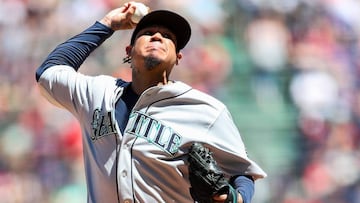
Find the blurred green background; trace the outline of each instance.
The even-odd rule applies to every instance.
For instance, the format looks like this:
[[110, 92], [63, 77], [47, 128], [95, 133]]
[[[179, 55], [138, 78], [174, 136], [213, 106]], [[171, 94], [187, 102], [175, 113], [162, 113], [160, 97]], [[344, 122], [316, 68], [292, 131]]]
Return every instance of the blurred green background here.
[[[359, 123], [360, 107], [359, 81], [360, 59], [360, 2], [356, 0], [176, 0], [169, 1], [148, 0], [143, 2], [153, 9], [169, 9], [179, 12], [189, 20], [193, 29], [192, 38], [183, 52], [184, 56], [172, 74], [173, 79], [183, 81], [218, 98], [228, 106], [245, 142], [250, 158], [257, 162], [268, 174], [268, 178], [257, 181], [253, 203], [360, 203]], [[30, 203], [87, 202], [81, 150], [80, 129], [75, 119], [67, 112], [51, 105], [40, 95], [35, 82], [35, 70], [55, 46], [88, 27], [112, 9], [122, 5], [126, 1], [114, 0], [0, 0], [0, 203]], [[126, 54], [125, 47], [129, 42], [132, 31], [122, 31], [116, 33], [89, 57], [79, 71], [90, 75], [107, 74], [130, 80], [129, 66], [121, 63]]]

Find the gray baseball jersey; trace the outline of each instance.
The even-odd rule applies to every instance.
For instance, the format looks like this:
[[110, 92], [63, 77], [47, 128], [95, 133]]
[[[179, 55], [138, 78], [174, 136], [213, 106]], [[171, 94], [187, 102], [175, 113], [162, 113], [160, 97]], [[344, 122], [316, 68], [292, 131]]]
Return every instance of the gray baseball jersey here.
[[43, 95], [53, 103], [71, 112], [80, 121], [83, 131], [83, 144], [86, 179], [88, 187], [88, 203], [101, 202], [111, 203], [120, 202], [193, 202], [189, 192], [189, 186], [187, 164], [187, 150], [194, 141], [202, 142], [213, 151], [213, 155], [228, 177], [235, 175], [250, 175], [256, 178], [262, 178], [266, 176], [265, 172], [254, 162], [248, 158], [242, 139], [227, 109], [220, 101], [181, 82], [175, 82], [171, 84], [149, 88], [140, 96], [131, 113], [124, 134], [120, 131], [115, 116], [115, 103], [121, 96], [123, 92], [123, 87], [117, 85], [117, 79], [109, 76], [100, 76], [90, 77], [77, 72], [71, 67], [62, 65], [47, 69], [41, 76], [38, 82]]

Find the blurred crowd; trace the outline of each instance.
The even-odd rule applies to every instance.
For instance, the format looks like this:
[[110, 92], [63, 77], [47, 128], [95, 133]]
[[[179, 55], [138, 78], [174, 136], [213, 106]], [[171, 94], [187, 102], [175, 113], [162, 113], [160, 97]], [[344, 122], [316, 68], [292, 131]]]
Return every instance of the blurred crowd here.
[[[357, 78], [360, 74], [360, 2], [356, 0], [176, 0], [167, 1], [143, 0], [152, 9], [169, 9], [179, 12], [189, 20], [193, 29], [192, 38], [183, 52], [184, 56], [173, 73], [173, 79], [181, 80], [224, 101], [229, 107], [248, 147], [249, 155], [267, 171], [269, 177], [256, 183], [255, 203], [360, 203], [360, 82]], [[112, 9], [122, 5], [126, 1], [114, 0], [0, 0], [0, 203], [31, 203], [86, 202], [80, 127], [72, 115], [48, 103], [40, 94], [35, 83], [35, 70], [55, 46], [88, 27]], [[122, 63], [131, 34], [130, 30], [118, 32], [93, 53], [79, 71], [91, 75], [106, 74], [131, 80], [128, 65]]]

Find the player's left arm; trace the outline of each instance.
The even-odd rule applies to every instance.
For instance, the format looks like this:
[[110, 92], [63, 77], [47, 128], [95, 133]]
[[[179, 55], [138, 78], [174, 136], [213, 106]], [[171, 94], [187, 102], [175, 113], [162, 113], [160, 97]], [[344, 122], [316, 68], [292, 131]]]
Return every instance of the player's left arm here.
[[[254, 194], [254, 180], [251, 178], [253, 177], [240, 175], [239, 176], [235, 176], [229, 180], [230, 183], [235, 189], [237, 193], [237, 203], [251, 203], [252, 198]], [[221, 194], [213, 197], [213, 200], [216, 202], [225, 202], [226, 199], [227, 201], [227, 194]]]
[[[232, 119], [230, 112], [225, 108], [214, 123], [209, 131], [211, 137], [214, 137], [214, 157], [226, 175], [231, 177], [229, 182], [235, 189], [238, 193], [238, 203], [250, 203], [254, 193], [255, 179], [266, 177], [266, 173], [254, 162], [248, 158], [245, 146], [238, 129]], [[226, 195], [214, 196], [214, 200], [226, 200]]]
[[266, 177], [267, 175], [260, 166], [248, 157], [248, 154], [245, 145], [238, 129], [233, 120], [229, 111], [225, 108], [218, 116], [215, 122], [213, 123], [208, 131], [207, 135], [209, 139], [210, 150], [214, 153], [214, 157], [217, 161], [220, 167], [223, 169], [227, 176], [233, 177], [239, 175], [248, 176], [255, 180]]

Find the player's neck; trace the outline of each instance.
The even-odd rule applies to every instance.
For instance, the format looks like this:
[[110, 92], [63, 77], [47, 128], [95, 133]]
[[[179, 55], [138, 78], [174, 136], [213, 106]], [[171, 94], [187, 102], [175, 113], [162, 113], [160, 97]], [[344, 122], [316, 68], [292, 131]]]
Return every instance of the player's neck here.
[[161, 76], [157, 75], [152, 76], [146, 75], [147, 76], [141, 75], [133, 75], [132, 87], [134, 92], [139, 95], [140, 95], [147, 89], [154, 86], [160, 86], [165, 85], [171, 82], [171, 81], [168, 80], [168, 74], [164, 71]]

